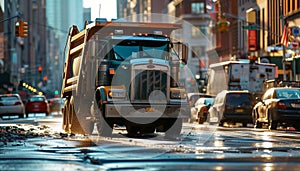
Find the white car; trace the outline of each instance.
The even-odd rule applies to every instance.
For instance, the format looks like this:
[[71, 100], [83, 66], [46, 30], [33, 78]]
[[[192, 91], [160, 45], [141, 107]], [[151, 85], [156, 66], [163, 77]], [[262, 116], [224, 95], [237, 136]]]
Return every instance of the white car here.
[[2, 119], [17, 118], [23, 118], [24, 116], [25, 110], [24, 105], [19, 95], [20, 94], [0, 94], [0, 115]]
[[214, 97], [201, 97], [196, 101], [194, 105], [191, 109], [191, 118], [192, 122], [196, 122], [200, 124], [202, 124], [207, 121], [207, 119], [208, 111], [210, 107], [213, 103], [214, 101]]

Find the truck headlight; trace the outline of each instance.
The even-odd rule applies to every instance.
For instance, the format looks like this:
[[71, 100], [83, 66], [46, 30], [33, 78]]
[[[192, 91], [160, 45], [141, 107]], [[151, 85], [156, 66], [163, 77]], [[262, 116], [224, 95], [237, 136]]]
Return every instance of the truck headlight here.
[[170, 91], [170, 95], [171, 99], [184, 99], [188, 96], [186, 96], [186, 92], [184, 90], [180, 89], [175, 89], [177, 90], [172, 90]]
[[126, 90], [120, 89], [110, 89], [108, 93], [108, 96], [111, 98], [125, 98], [126, 96]]

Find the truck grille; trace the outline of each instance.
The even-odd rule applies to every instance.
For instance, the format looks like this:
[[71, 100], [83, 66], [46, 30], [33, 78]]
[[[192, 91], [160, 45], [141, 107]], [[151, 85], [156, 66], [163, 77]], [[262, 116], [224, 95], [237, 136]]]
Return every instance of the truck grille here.
[[158, 90], [162, 92], [167, 96], [167, 78], [168, 74], [166, 72], [159, 70], [144, 70], [136, 69], [134, 75], [136, 75], [133, 82], [132, 92], [135, 94], [131, 95], [131, 96], [133, 100], [149, 100], [149, 96], [154, 90]]

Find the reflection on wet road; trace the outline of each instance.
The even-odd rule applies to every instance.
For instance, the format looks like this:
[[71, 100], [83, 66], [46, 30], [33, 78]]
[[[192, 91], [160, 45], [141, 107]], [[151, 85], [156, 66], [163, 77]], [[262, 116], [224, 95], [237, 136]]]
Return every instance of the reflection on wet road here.
[[[283, 168], [287, 169], [287, 164], [291, 170], [298, 169], [300, 160], [300, 136], [299, 132], [286, 130], [270, 131], [268, 129], [240, 128], [220, 127], [212, 125], [197, 125], [188, 123], [184, 124], [184, 129], [180, 137], [176, 139], [165, 139], [163, 134], [156, 133], [139, 137], [128, 137], [125, 128], [120, 127], [114, 130], [112, 137], [102, 137], [98, 136], [95, 130], [91, 136], [75, 135], [68, 135], [60, 133], [61, 122], [59, 118], [38, 119], [36, 125], [44, 124], [50, 126], [53, 132], [43, 136], [30, 137], [26, 139], [18, 139], [17, 142], [9, 142], [0, 146], [0, 170], [18, 170], [21, 168], [32, 170], [53, 170], [61, 170], [65, 169], [72, 170], [92, 170], [113, 168], [117, 167], [130, 170], [150, 170], [148, 169], [169, 170], [173, 169], [182, 170], [191, 169], [226, 170], [235, 169], [239, 167], [245, 167], [254, 168], [258, 170]], [[23, 125], [17, 125], [19, 128]]]

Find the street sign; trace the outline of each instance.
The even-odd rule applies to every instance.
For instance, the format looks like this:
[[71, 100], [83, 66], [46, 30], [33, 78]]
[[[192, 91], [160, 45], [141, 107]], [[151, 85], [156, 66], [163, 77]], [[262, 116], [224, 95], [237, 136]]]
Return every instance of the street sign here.
[[252, 52], [257, 50], [257, 34], [256, 32], [258, 31], [254, 30], [250, 29], [252, 30], [248, 30], [248, 51], [251, 51]]
[[299, 27], [293, 27], [292, 30], [292, 34], [295, 36], [299, 36], [300, 35], [300, 31]]
[[245, 25], [241, 27], [244, 29], [247, 30], [260, 30], [260, 27], [256, 25]]

